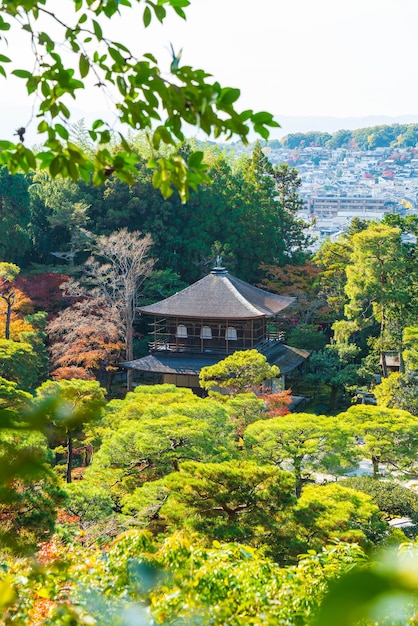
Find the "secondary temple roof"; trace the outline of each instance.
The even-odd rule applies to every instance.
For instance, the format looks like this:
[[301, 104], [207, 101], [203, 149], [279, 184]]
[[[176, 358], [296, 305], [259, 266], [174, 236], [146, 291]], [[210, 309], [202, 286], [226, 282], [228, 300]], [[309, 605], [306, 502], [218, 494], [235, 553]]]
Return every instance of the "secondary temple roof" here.
[[[221, 360], [226, 355], [209, 355], [203, 354], [199, 355], [171, 354], [166, 354], [162, 353], [149, 355], [140, 359], [123, 363], [124, 367], [144, 372], [151, 372], [165, 374], [178, 374], [199, 375], [200, 371], [203, 367], [213, 365]], [[304, 362], [310, 353], [310, 351], [298, 349], [277, 342], [266, 355], [267, 359], [271, 365], [278, 365], [282, 375], [286, 375]]]
[[264, 317], [272, 317], [291, 304], [296, 298], [280, 296], [253, 286], [229, 274], [224, 268], [216, 267], [205, 277], [181, 291], [168, 298], [151, 305], [137, 308], [140, 313], [151, 314], [158, 316], [215, 319], [230, 319], [234, 320]]

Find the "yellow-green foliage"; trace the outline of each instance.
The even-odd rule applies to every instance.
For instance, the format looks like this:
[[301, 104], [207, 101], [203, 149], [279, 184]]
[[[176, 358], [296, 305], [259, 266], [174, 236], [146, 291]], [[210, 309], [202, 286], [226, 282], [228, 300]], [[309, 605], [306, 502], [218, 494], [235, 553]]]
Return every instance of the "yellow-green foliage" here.
[[254, 349], [235, 352], [218, 363], [214, 365], [202, 368], [199, 377], [200, 384], [203, 389], [209, 390], [224, 389], [233, 394], [241, 393], [256, 388], [266, 380], [274, 378], [278, 376], [280, 372], [278, 367], [269, 365], [265, 356]]

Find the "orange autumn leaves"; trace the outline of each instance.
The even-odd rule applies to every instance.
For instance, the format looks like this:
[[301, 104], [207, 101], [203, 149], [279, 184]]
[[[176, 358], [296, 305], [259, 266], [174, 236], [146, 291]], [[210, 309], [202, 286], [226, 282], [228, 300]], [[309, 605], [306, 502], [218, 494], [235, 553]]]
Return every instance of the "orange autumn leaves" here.
[[[34, 313], [34, 308], [31, 301], [24, 292], [20, 290], [17, 286], [13, 285], [14, 300], [11, 313], [10, 330], [10, 339], [14, 341], [19, 341], [21, 332], [35, 332], [35, 328], [29, 322], [25, 321], [25, 316], [30, 315]], [[7, 308], [7, 304], [5, 300], [0, 297], [0, 320], [3, 320], [0, 324], [0, 339], [4, 339], [6, 330], [3, 321], [5, 319]]]

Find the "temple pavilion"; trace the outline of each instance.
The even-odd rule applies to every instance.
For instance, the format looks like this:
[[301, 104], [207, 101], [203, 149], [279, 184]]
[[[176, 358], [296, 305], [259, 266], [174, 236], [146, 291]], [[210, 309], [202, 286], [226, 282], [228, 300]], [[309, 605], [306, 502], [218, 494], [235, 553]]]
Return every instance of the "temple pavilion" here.
[[281, 376], [280, 386], [284, 386], [284, 376], [302, 364], [309, 355], [309, 351], [286, 346], [282, 341], [279, 318], [280, 313], [293, 303], [294, 298], [277, 295], [251, 285], [235, 277], [218, 264], [207, 276], [172, 296], [151, 305], [138, 308], [138, 312], [149, 320], [151, 337], [149, 356], [123, 363], [123, 367], [150, 375], [152, 382], [173, 383], [178, 386], [191, 388], [196, 391], [200, 390], [198, 377], [202, 367], [214, 364], [238, 350], [256, 349], [265, 355], [270, 364], [279, 365]]

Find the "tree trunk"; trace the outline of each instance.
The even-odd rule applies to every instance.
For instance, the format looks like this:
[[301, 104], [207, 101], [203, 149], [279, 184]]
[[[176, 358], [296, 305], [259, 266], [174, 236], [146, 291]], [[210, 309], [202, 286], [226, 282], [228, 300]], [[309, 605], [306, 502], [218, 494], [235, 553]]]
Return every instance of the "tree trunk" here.
[[399, 372], [400, 374], [404, 374], [405, 372], [405, 365], [403, 357], [403, 353], [401, 349], [399, 352]]
[[403, 347], [404, 349], [403, 342], [402, 331], [401, 329], [401, 333], [399, 345], [399, 373], [404, 375], [405, 371], [405, 365], [403, 357]]
[[113, 382], [114, 376], [115, 376], [115, 372], [114, 370], [110, 370], [107, 372], [106, 379], [106, 390], [108, 394], [110, 394]]
[[94, 450], [92, 445], [91, 444], [87, 444], [86, 446], [86, 450], [85, 463], [86, 467], [90, 465], [92, 461]]
[[382, 374], [383, 378], [387, 378], [388, 377], [388, 373], [386, 360], [386, 356], [384, 351], [382, 350], [380, 355], [382, 370]]
[[330, 411], [334, 409], [335, 407], [337, 397], [338, 387], [336, 386], [332, 386], [331, 389], [331, 391], [329, 403], [329, 409]]
[[384, 342], [385, 320], [385, 311], [386, 310], [382, 309], [382, 317], [380, 329], [380, 355], [382, 370], [382, 376], [386, 379], [388, 376], [388, 372], [387, 368], [386, 357], [384, 349]]
[[67, 484], [72, 482], [72, 477], [71, 472], [72, 474], [73, 452], [73, 443], [72, 438], [69, 434], [67, 440], [67, 463], [66, 476], [66, 480]]
[[14, 299], [14, 294], [11, 294], [8, 298], [4, 298], [6, 302], [7, 306], [6, 313], [5, 334], [5, 339], [8, 340], [10, 339], [10, 333], [11, 315], [12, 307]]
[[372, 457], [373, 475], [374, 478], [377, 478], [379, 474], [379, 457], [373, 456]]
[[131, 369], [127, 368], [127, 392], [132, 391], [133, 385], [133, 373]]
[[298, 499], [300, 498], [302, 491], [303, 482], [302, 478], [301, 465], [301, 460], [300, 462], [299, 460], [294, 462], [294, 471], [296, 484], [295, 487], [295, 494]]
[[[132, 322], [129, 315], [127, 316], [126, 323], [126, 360], [129, 362], [133, 360], [133, 331]], [[131, 368], [127, 368], [127, 390], [128, 392], [132, 390], [133, 376], [133, 372]]]

